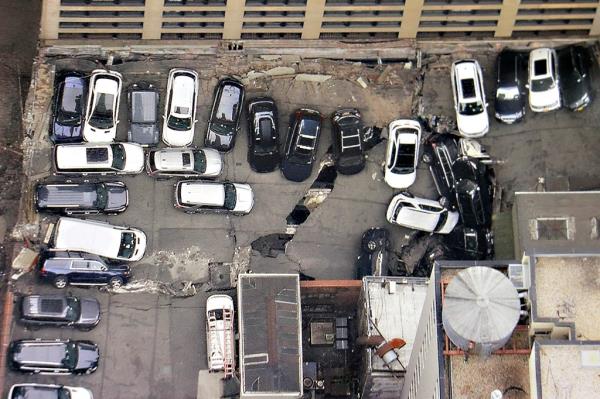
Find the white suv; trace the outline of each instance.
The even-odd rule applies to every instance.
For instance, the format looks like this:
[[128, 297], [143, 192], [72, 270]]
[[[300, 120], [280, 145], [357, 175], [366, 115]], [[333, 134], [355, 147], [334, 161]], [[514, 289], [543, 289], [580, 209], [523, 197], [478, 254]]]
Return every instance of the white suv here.
[[54, 154], [53, 158], [55, 170], [57, 174], [79, 174], [83, 175], [94, 174], [100, 174], [104, 175], [113, 174], [136, 174], [141, 172], [144, 167], [144, 154], [143, 149], [140, 145], [132, 143], [113, 143], [111, 144], [72, 144], [56, 145], [54, 148]]
[[459, 218], [458, 212], [449, 210], [443, 207], [439, 202], [427, 199], [417, 198], [408, 193], [400, 193], [393, 198], [387, 210], [386, 215], [388, 222], [412, 229], [441, 234], [447, 234], [451, 232], [458, 222]]
[[484, 89], [481, 69], [477, 61], [473, 60], [460, 60], [452, 63], [451, 73], [452, 89], [458, 130], [461, 135], [468, 138], [475, 138], [484, 136], [489, 131], [489, 123], [487, 111], [487, 106]]
[[83, 129], [83, 139], [89, 142], [100, 143], [112, 142], [116, 137], [118, 121], [118, 113], [122, 83], [122, 75], [116, 71], [94, 70], [91, 75], [87, 102], [86, 117]]
[[211, 182], [192, 180], [179, 181], [175, 186], [175, 207], [189, 213], [224, 213], [247, 214], [252, 210], [254, 203], [254, 195], [250, 186], [246, 184], [223, 182]]
[[397, 120], [390, 122], [386, 155], [384, 179], [387, 184], [392, 188], [403, 189], [410, 187], [415, 181], [421, 135], [421, 127], [418, 121], [410, 120]]
[[529, 103], [530, 107], [533, 112], [547, 112], [561, 108], [557, 59], [557, 55], [555, 50], [548, 48], [539, 48], [531, 51], [529, 58], [529, 76], [528, 80], [529, 96]]
[[172, 69], [169, 74], [162, 136], [163, 142], [169, 146], [180, 147], [184, 147], [190, 145], [193, 140], [196, 121], [196, 107], [198, 91], [198, 75], [196, 71], [185, 69]]
[[206, 148], [164, 148], [162, 149], [150, 150], [146, 159], [146, 171], [150, 176], [163, 177], [194, 177], [213, 178], [219, 176], [223, 168], [223, 163], [221, 155], [217, 150]]

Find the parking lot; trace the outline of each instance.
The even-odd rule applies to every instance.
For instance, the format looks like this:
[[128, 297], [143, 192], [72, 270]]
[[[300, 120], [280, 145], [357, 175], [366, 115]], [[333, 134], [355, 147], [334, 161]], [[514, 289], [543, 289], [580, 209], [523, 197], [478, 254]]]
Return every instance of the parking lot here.
[[[493, 157], [502, 162], [495, 166], [498, 182], [504, 193], [501, 210], [509, 210], [513, 192], [535, 190], [539, 177], [544, 177], [548, 188], [582, 190], [600, 187], [599, 100], [579, 114], [563, 110], [546, 114], [527, 114], [524, 122], [514, 126], [502, 125], [493, 119], [494, 64], [495, 52], [423, 57], [423, 69], [418, 71], [414, 64], [392, 63], [388, 78], [376, 81], [387, 65], [372, 67], [347, 62], [324, 60], [319, 63], [309, 60], [291, 63], [279, 60], [216, 58], [212, 56], [184, 57], [119, 63], [110, 68], [123, 73], [125, 87], [140, 80], [149, 81], [161, 89], [161, 113], [169, 68], [188, 67], [200, 72], [201, 85], [194, 145], [202, 146], [214, 88], [220, 75], [233, 74], [246, 79], [246, 98], [269, 94], [279, 107], [279, 128], [285, 138], [289, 114], [297, 108], [306, 106], [317, 109], [326, 117], [317, 161], [324, 159], [331, 142], [329, 117], [335, 109], [349, 106], [359, 108], [367, 125], [385, 127], [392, 119], [432, 115], [454, 117], [448, 67], [453, 59], [470, 56], [478, 59], [483, 67], [490, 114], [490, 133], [481, 141]], [[300, 272], [318, 279], [353, 279], [360, 235], [369, 227], [386, 226], [385, 211], [394, 192], [383, 182], [382, 169], [385, 141], [369, 150], [367, 166], [358, 176], [336, 176], [333, 190], [299, 227], [283, 253], [275, 257], [266, 257], [247, 248], [259, 237], [274, 233], [285, 233], [288, 228], [286, 218], [314, 181], [320, 168], [316, 166], [310, 179], [302, 183], [290, 183], [278, 172], [260, 174], [252, 172], [246, 160], [247, 148], [246, 121], [242, 118], [242, 128], [233, 151], [224, 156], [226, 166], [222, 179], [251, 184], [255, 194], [255, 207], [248, 216], [188, 215], [173, 208], [173, 180], [155, 180], [144, 174], [122, 178], [130, 190], [130, 208], [120, 216], [96, 217], [117, 224], [141, 228], [148, 237], [146, 257], [132, 266], [135, 281], [181, 282], [207, 282], [210, 262], [238, 263], [238, 268], [261, 272]], [[90, 387], [97, 398], [195, 398], [198, 370], [206, 368], [206, 350], [203, 314], [207, 293], [200, 289], [198, 294], [185, 299], [147, 293], [110, 294], [93, 289], [68, 288], [74, 294], [97, 297], [102, 305], [102, 322], [91, 332], [45, 329], [31, 333], [14, 324], [13, 339], [32, 337], [90, 339], [100, 344], [101, 360], [99, 370], [89, 377], [32, 377], [9, 374], [7, 385], [25, 381], [59, 381], [67, 385], [80, 385]], [[43, 126], [38, 126], [33, 139], [26, 144], [31, 151], [28, 175], [33, 179], [53, 178], [50, 163], [51, 147]], [[320, 83], [295, 80], [294, 75], [247, 77], [251, 70], [267, 70], [280, 66], [292, 66], [295, 71], [331, 75], [330, 79]], [[437, 193], [426, 165], [419, 163], [416, 183], [409, 189], [414, 195], [436, 199]], [[79, 59], [51, 59], [58, 69], [76, 69], [89, 72], [96, 67], [92, 61]], [[30, 274], [17, 281], [18, 292], [57, 292], [54, 288], [38, 284]], [[20, 229], [27, 236], [32, 227], [53, 219], [41, 218], [25, 209]], [[124, 95], [121, 100], [118, 139], [125, 140], [127, 136], [127, 102]], [[389, 226], [396, 250], [405, 242], [406, 229]], [[355, 83], [357, 75], [368, 79], [367, 89]], [[40, 97], [49, 100], [48, 87], [39, 85]], [[35, 106], [47, 117], [48, 104], [42, 101]], [[420, 102], [422, 115], [412, 114]], [[593, 82], [598, 86], [597, 71]], [[31, 237], [39, 241], [40, 233]]]

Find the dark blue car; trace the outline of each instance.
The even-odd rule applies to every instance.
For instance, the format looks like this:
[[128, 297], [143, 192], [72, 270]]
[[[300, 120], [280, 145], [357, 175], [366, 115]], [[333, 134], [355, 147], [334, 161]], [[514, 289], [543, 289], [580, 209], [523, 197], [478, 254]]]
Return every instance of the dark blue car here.
[[50, 139], [55, 143], [70, 143], [83, 141], [82, 134], [82, 128], [85, 110], [85, 103], [87, 96], [87, 82], [83, 75], [77, 72], [70, 71], [57, 74], [55, 82], [52, 115], [52, 119], [50, 125]]
[[57, 288], [63, 289], [68, 285], [109, 285], [113, 288], [117, 288], [129, 281], [130, 275], [130, 269], [128, 265], [110, 263], [98, 256], [81, 252], [57, 251], [48, 251], [41, 254], [38, 265], [38, 272], [41, 279], [51, 282]]
[[290, 118], [290, 124], [286, 141], [283, 158], [280, 167], [285, 178], [294, 182], [301, 182], [309, 178], [312, 172], [313, 166], [316, 156], [321, 130], [322, 117], [318, 111], [309, 109], [298, 109]]

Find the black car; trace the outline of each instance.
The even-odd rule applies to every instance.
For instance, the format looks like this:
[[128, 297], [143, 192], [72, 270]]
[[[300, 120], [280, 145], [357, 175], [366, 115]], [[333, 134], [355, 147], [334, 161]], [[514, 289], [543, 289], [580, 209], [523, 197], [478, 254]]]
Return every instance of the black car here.
[[319, 140], [321, 133], [322, 118], [320, 112], [310, 109], [297, 109], [291, 116], [281, 167], [282, 173], [288, 180], [296, 182], [301, 182], [307, 179], [311, 175], [316, 155]]
[[460, 155], [458, 141], [452, 135], [446, 134], [437, 134], [431, 136], [425, 143], [423, 153], [423, 162], [428, 165], [438, 192], [442, 198], [441, 203], [448, 204], [454, 195], [453, 189], [455, 182], [452, 167], [453, 163]]
[[392, 255], [389, 250], [390, 246], [389, 231], [383, 228], [371, 228], [364, 233], [361, 239], [361, 250], [356, 263], [356, 278], [361, 279], [365, 276], [386, 276], [394, 268], [393, 263]]
[[19, 321], [20, 323], [30, 327], [54, 326], [57, 327], [74, 327], [83, 330], [89, 330], [95, 327], [100, 321], [100, 306], [98, 301], [93, 298], [79, 298], [72, 296], [50, 295], [29, 295], [21, 298], [19, 309], [20, 310]]
[[8, 394], [7, 399], [93, 399], [93, 394], [89, 389], [81, 387], [75, 387], [51, 384], [44, 384], [27, 383], [23, 384], [16, 384], [11, 387]]
[[128, 141], [137, 143], [143, 146], [155, 146], [159, 141], [159, 131], [158, 122], [159, 92], [152, 84], [145, 82], [139, 82], [134, 84], [128, 89], [129, 119]]
[[119, 287], [129, 281], [130, 275], [130, 269], [128, 265], [124, 264], [116, 264], [110, 263], [98, 256], [82, 252], [52, 251], [46, 251], [39, 256], [38, 267], [38, 274], [41, 279], [50, 282], [57, 288], [64, 288], [68, 285], [109, 285], [114, 288]]
[[97, 345], [89, 341], [54, 340], [50, 339], [35, 339], [33, 340], [19, 340], [11, 342], [8, 351], [8, 359], [9, 365], [12, 370], [26, 373], [45, 374], [90, 374], [98, 368], [99, 352]]
[[83, 141], [82, 128], [85, 111], [85, 103], [87, 96], [87, 84], [86, 80], [82, 74], [74, 71], [67, 71], [58, 74], [55, 80], [54, 95], [52, 105], [52, 117], [50, 123], [50, 139], [55, 143], [66, 143], [79, 142]]
[[525, 100], [526, 96], [524, 84], [526, 80], [527, 65], [525, 55], [521, 53], [511, 50], [504, 50], [497, 56], [497, 84], [495, 100], [495, 117], [502, 122], [509, 124], [515, 123], [521, 121], [525, 114], [526, 102]]
[[235, 79], [231, 78], [224, 78], [219, 81], [215, 90], [213, 103], [205, 139], [205, 146], [224, 152], [230, 151], [233, 148], [238, 131], [240, 118], [244, 101], [244, 87], [242, 83]]
[[124, 183], [120, 182], [108, 182], [104, 183], [99, 182], [95, 183], [45, 183], [37, 184], [34, 193], [34, 201], [37, 212], [55, 212], [68, 215], [77, 214], [117, 214], [126, 210], [128, 206], [128, 190]]
[[494, 240], [492, 230], [484, 228], [475, 229], [457, 226], [452, 232], [441, 237], [445, 246], [449, 250], [445, 253], [447, 258], [457, 260], [481, 260], [492, 259], [494, 254]]
[[253, 170], [260, 173], [273, 172], [278, 166], [280, 161], [279, 142], [279, 132], [277, 126], [278, 117], [277, 108], [273, 99], [265, 97], [251, 99], [248, 103], [248, 137], [249, 141], [248, 162]]
[[332, 127], [333, 151], [334, 159], [337, 171], [342, 174], [349, 175], [357, 174], [364, 169], [366, 163], [365, 158], [362, 140], [364, 129], [360, 113], [357, 109], [341, 109], [332, 114]]
[[592, 63], [592, 55], [588, 48], [578, 45], [574, 45], [558, 50], [558, 69], [562, 101], [564, 105], [573, 111], [581, 111], [591, 103], [592, 99], [592, 87], [590, 73], [590, 67]]

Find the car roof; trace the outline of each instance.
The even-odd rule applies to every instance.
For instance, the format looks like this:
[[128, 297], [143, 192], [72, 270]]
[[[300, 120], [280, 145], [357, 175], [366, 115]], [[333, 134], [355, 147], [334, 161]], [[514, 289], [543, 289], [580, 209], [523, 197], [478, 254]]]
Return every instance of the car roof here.
[[108, 224], [94, 221], [63, 217], [59, 221], [56, 228], [55, 248], [59, 249], [82, 250], [109, 257], [113, 257], [117, 255], [119, 251], [122, 235], [125, 230], [118, 229]]
[[231, 122], [234, 121], [235, 114], [241, 106], [242, 87], [234, 81], [226, 80], [222, 84], [220, 95], [214, 117], [217, 119]]
[[171, 110], [173, 114], [190, 117], [193, 113], [193, 109], [191, 108], [194, 101], [195, 91], [195, 79], [188, 73], [183, 72], [174, 74], [172, 86], [173, 95], [172, 98]]
[[519, 79], [519, 63], [521, 55], [517, 52], [508, 50], [505, 50], [500, 53], [498, 57], [498, 81], [500, 85], [513, 85], [517, 83]]
[[225, 188], [223, 183], [193, 182], [180, 182], [180, 196], [182, 203], [193, 205], [218, 206], [223, 206], [225, 199]]
[[67, 343], [64, 341], [57, 341], [51, 340], [43, 341], [27, 340], [16, 342], [12, 354], [12, 359], [17, 362], [24, 364], [32, 363], [37, 364], [43, 363], [44, 364], [58, 366], [62, 366], [62, 361], [65, 357], [65, 348]]
[[88, 167], [95, 165], [100, 168], [112, 165], [112, 152], [109, 144], [104, 145], [100, 144], [96, 145], [91, 145], [79, 144], [77, 145], [57, 145], [55, 154], [57, 167], [60, 169], [77, 169], [85, 166]]
[[[153, 152], [155, 166], [160, 170], [169, 171], [193, 170], [194, 166], [194, 151], [190, 149], [164, 149]], [[186, 161], [184, 164], [184, 157]]]
[[454, 68], [456, 77], [459, 81], [457, 89], [465, 99], [475, 98], [479, 98], [480, 94], [476, 83], [479, 79], [476, 61], [465, 60], [454, 63]]
[[132, 123], [149, 123], [156, 122], [157, 118], [157, 96], [155, 91], [143, 90], [133, 90], [131, 93], [131, 109], [132, 115], [131, 117]]
[[67, 309], [67, 297], [55, 295], [31, 295], [23, 297], [22, 309], [25, 316], [29, 317], [41, 314], [51, 314], [60, 317], [65, 317]]

